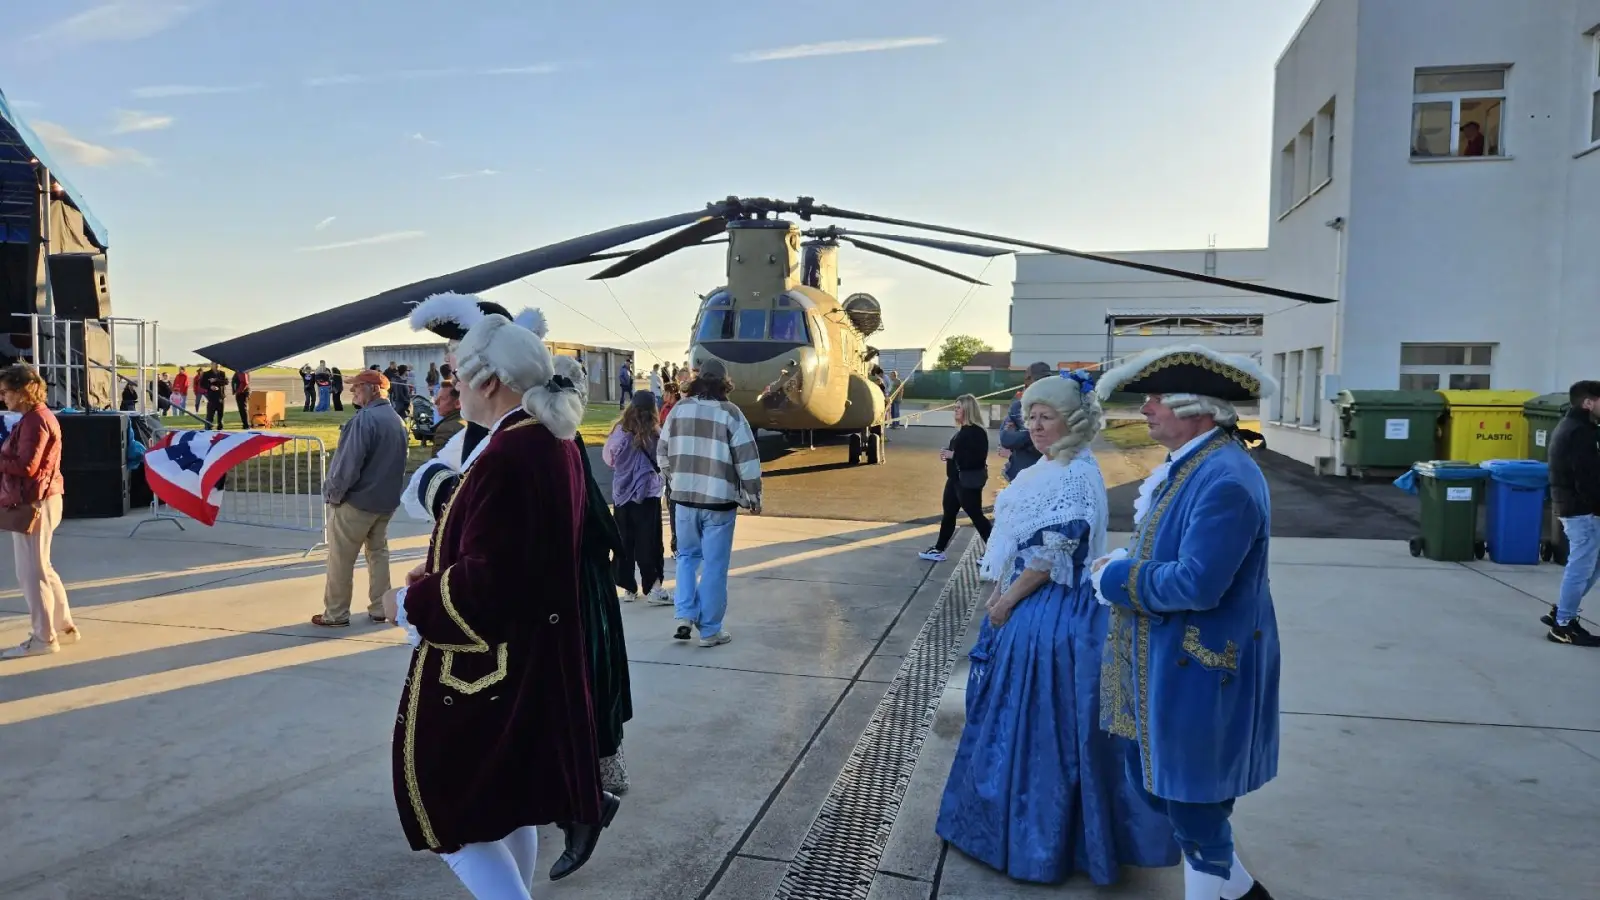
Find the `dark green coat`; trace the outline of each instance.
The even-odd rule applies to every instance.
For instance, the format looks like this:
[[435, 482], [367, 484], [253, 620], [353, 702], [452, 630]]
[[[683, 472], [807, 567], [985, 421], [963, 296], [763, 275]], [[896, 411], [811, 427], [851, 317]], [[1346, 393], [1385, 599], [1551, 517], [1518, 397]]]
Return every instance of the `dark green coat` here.
[[592, 690], [599, 756], [604, 758], [615, 754], [622, 743], [623, 725], [632, 718], [631, 684], [620, 602], [611, 570], [612, 555], [621, 551], [620, 533], [606, 498], [593, 477], [591, 463], [582, 437], [575, 437], [583, 463], [587, 496], [585, 508], [580, 570], [580, 599], [589, 651]]

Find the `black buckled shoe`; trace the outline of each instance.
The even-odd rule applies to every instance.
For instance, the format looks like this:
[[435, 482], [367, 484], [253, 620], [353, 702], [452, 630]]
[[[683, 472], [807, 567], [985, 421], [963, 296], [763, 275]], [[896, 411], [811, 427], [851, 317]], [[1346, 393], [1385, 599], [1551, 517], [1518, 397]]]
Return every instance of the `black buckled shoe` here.
[[570, 823], [559, 825], [565, 838], [565, 849], [548, 874], [551, 881], [556, 881], [571, 875], [585, 864], [593, 854], [603, 830], [611, 824], [620, 806], [620, 798], [608, 792], [602, 792], [601, 823], [597, 825]]
[[1248, 892], [1239, 899], [1241, 900], [1273, 900], [1272, 896], [1260, 882], [1256, 881]]

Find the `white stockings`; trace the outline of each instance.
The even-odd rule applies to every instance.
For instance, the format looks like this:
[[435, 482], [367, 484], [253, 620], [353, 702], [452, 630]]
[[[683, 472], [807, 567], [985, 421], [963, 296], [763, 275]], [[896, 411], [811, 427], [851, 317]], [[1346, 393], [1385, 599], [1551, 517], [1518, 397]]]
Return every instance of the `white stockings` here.
[[444, 859], [458, 878], [477, 900], [530, 900], [537, 862], [538, 838], [536, 826], [523, 826], [500, 841], [468, 844], [453, 853], [443, 854]]
[[1254, 887], [1254, 881], [1235, 852], [1232, 860], [1229, 877], [1225, 880], [1217, 876], [1199, 872], [1192, 868], [1186, 859], [1184, 864], [1185, 884], [1185, 900], [1239, 900]]

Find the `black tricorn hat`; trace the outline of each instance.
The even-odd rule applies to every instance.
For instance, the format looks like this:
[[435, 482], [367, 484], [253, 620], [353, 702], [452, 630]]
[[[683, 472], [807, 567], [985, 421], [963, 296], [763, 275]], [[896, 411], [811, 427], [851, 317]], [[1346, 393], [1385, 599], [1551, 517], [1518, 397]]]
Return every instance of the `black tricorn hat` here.
[[1105, 374], [1096, 386], [1103, 400], [1115, 393], [1134, 393], [1150, 395], [1193, 394], [1230, 402], [1241, 402], [1267, 398], [1276, 392], [1277, 385], [1253, 360], [1246, 357], [1219, 353], [1199, 344], [1158, 348], [1140, 353]]
[[413, 330], [428, 330], [439, 336], [451, 341], [460, 341], [471, 327], [487, 315], [500, 315], [509, 320], [513, 318], [510, 312], [498, 304], [475, 296], [452, 293], [443, 293], [430, 296], [414, 307], [409, 318]]

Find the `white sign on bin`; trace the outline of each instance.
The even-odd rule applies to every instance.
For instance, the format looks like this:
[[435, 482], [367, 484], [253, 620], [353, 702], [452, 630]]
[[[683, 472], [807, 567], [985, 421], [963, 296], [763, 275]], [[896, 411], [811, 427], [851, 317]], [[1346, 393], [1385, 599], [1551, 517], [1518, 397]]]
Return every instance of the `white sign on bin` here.
[[1390, 419], [1386, 420], [1385, 431], [1385, 438], [1388, 440], [1405, 440], [1409, 438], [1409, 419]]
[[1448, 487], [1446, 490], [1446, 497], [1447, 501], [1470, 501], [1472, 498], [1472, 487]]
[[1547, 430], [1540, 429], [1535, 432], [1535, 445], [1539, 447], [1545, 447], [1547, 444]]

